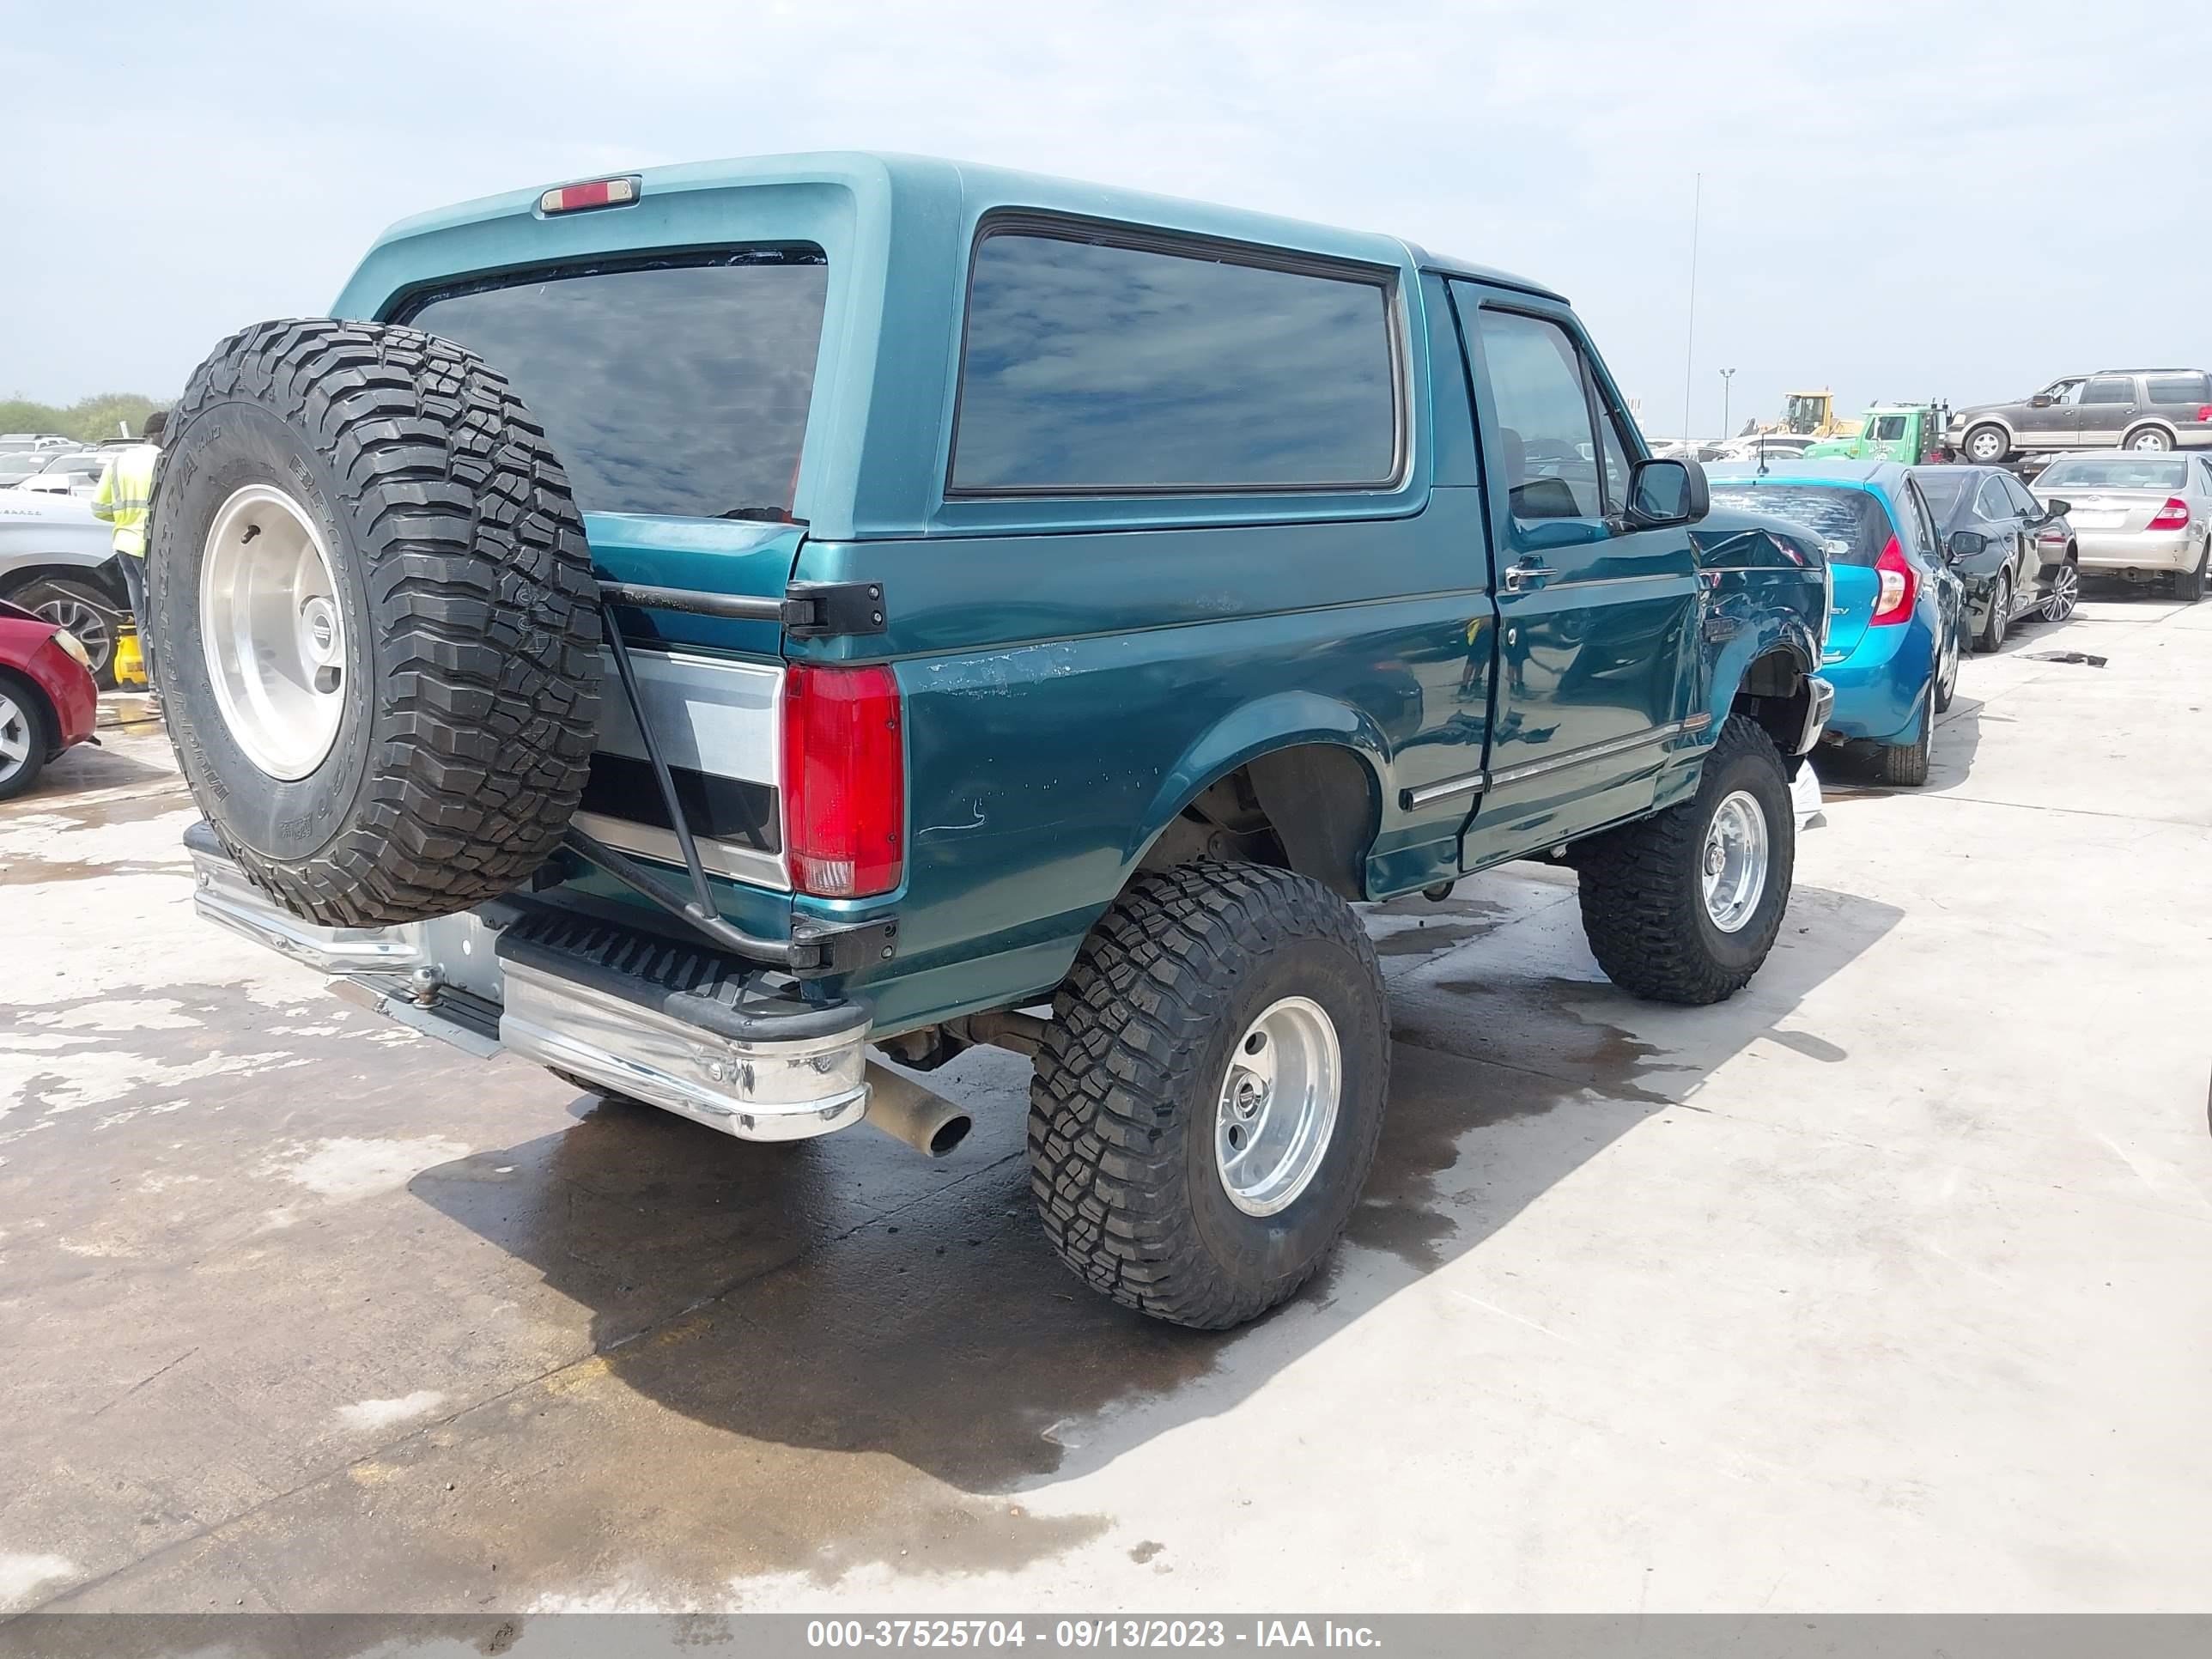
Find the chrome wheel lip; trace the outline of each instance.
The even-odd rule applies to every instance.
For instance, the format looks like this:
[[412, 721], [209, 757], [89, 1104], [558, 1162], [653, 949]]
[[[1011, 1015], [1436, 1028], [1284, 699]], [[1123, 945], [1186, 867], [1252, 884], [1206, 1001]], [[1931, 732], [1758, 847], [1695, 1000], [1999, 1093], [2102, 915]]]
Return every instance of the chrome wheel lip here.
[[204, 656], [217, 706], [232, 739], [258, 769], [281, 781], [296, 781], [317, 771], [334, 748], [343, 712], [346, 634], [333, 563], [319, 531], [299, 503], [275, 487], [256, 483], [238, 489], [218, 507], [203, 549], [198, 605]]
[[0, 784], [14, 779], [29, 762], [34, 737], [32, 713], [9, 693], [0, 690]]
[[1702, 895], [1708, 918], [1719, 931], [1731, 934], [1741, 931], [1749, 921], [1765, 896], [1771, 857], [1771, 836], [1764, 808], [1749, 791], [1735, 790], [1722, 799], [1709, 821], [1700, 859]]
[[1245, 1214], [1264, 1218], [1288, 1208], [1308, 1189], [1325, 1161], [1340, 1109], [1343, 1073], [1341, 1046], [1328, 1013], [1311, 999], [1292, 995], [1269, 1005], [1244, 1029], [1231, 1054], [1217, 1103], [1214, 1133], [1216, 1173], [1231, 1204]]

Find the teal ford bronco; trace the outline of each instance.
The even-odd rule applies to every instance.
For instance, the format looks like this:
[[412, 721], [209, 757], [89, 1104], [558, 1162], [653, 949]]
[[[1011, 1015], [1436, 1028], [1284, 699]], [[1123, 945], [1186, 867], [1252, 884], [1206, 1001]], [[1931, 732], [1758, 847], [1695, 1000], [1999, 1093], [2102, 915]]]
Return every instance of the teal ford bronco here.
[[501, 1049], [749, 1139], [796, 1139], [871, 1122], [929, 1153], [949, 1151], [968, 1118], [919, 1079], [969, 1044], [999, 1044], [1034, 1060], [1027, 1137], [1035, 1198], [1053, 1245], [1084, 1280], [1136, 1310], [1196, 1327], [1232, 1326], [1291, 1295], [1344, 1229], [1373, 1159], [1389, 1084], [1389, 1020], [1376, 955], [1352, 908], [1534, 856], [1574, 868], [1590, 947], [1612, 979], [1648, 998], [1709, 1004], [1744, 986], [1774, 945], [1793, 875], [1790, 775], [1824, 726], [1827, 572], [1820, 548], [1784, 524], [1712, 510], [1695, 464], [1654, 459], [1568, 302], [1544, 287], [1376, 235], [921, 158], [825, 154], [657, 169], [478, 201], [399, 223], [373, 247], [326, 319], [268, 322], [227, 339], [194, 374], [171, 421], [155, 503], [150, 636], [179, 758], [205, 820], [188, 835], [204, 914], [331, 975], [332, 988], [481, 1054]]

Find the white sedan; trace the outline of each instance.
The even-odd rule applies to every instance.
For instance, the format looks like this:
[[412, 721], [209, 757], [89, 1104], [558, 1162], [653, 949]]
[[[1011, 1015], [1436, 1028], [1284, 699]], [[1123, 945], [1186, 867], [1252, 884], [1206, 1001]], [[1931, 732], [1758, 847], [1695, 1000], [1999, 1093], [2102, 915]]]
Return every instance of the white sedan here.
[[2074, 532], [2082, 572], [2123, 578], [2132, 582], [2167, 584], [2176, 597], [2191, 603], [2203, 597], [2212, 558], [2212, 458], [2193, 453], [2101, 450], [2066, 453], [2056, 458], [2035, 479], [2032, 489], [2047, 506], [2059, 502]]

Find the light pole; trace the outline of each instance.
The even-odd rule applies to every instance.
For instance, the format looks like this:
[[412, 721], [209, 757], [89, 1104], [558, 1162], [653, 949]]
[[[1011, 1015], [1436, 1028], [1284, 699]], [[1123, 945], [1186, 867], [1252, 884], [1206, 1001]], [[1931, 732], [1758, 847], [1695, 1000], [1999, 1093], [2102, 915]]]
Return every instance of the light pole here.
[[1733, 435], [1729, 416], [1730, 382], [1733, 375], [1736, 371], [1733, 368], [1722, 368], [1718, 372], [1723, 380], [1723, 418], [1720, 435], [1724, 439]]

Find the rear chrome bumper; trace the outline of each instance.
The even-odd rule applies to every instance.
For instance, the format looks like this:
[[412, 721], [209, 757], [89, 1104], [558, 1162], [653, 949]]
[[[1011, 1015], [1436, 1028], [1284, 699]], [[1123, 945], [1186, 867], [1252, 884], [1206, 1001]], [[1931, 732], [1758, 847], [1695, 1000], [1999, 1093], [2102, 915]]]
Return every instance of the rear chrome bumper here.
[[203, 916], [326, 975], [334, 994], [483, 1057], [503, 1049], [750, 1140], [787, 1140], [819, 1136], [862, 1121], [869, 1098], [866, 1072], [870, 1015], [865, 1003], [802, 1003], [770, 976], [709, 952], [611, 924], [502, 901], [465, 914], [385, 928], [328, 928], [295, 918], [249, 882], [203, 823], [185, 834], [195, 872], [195, 907]]

